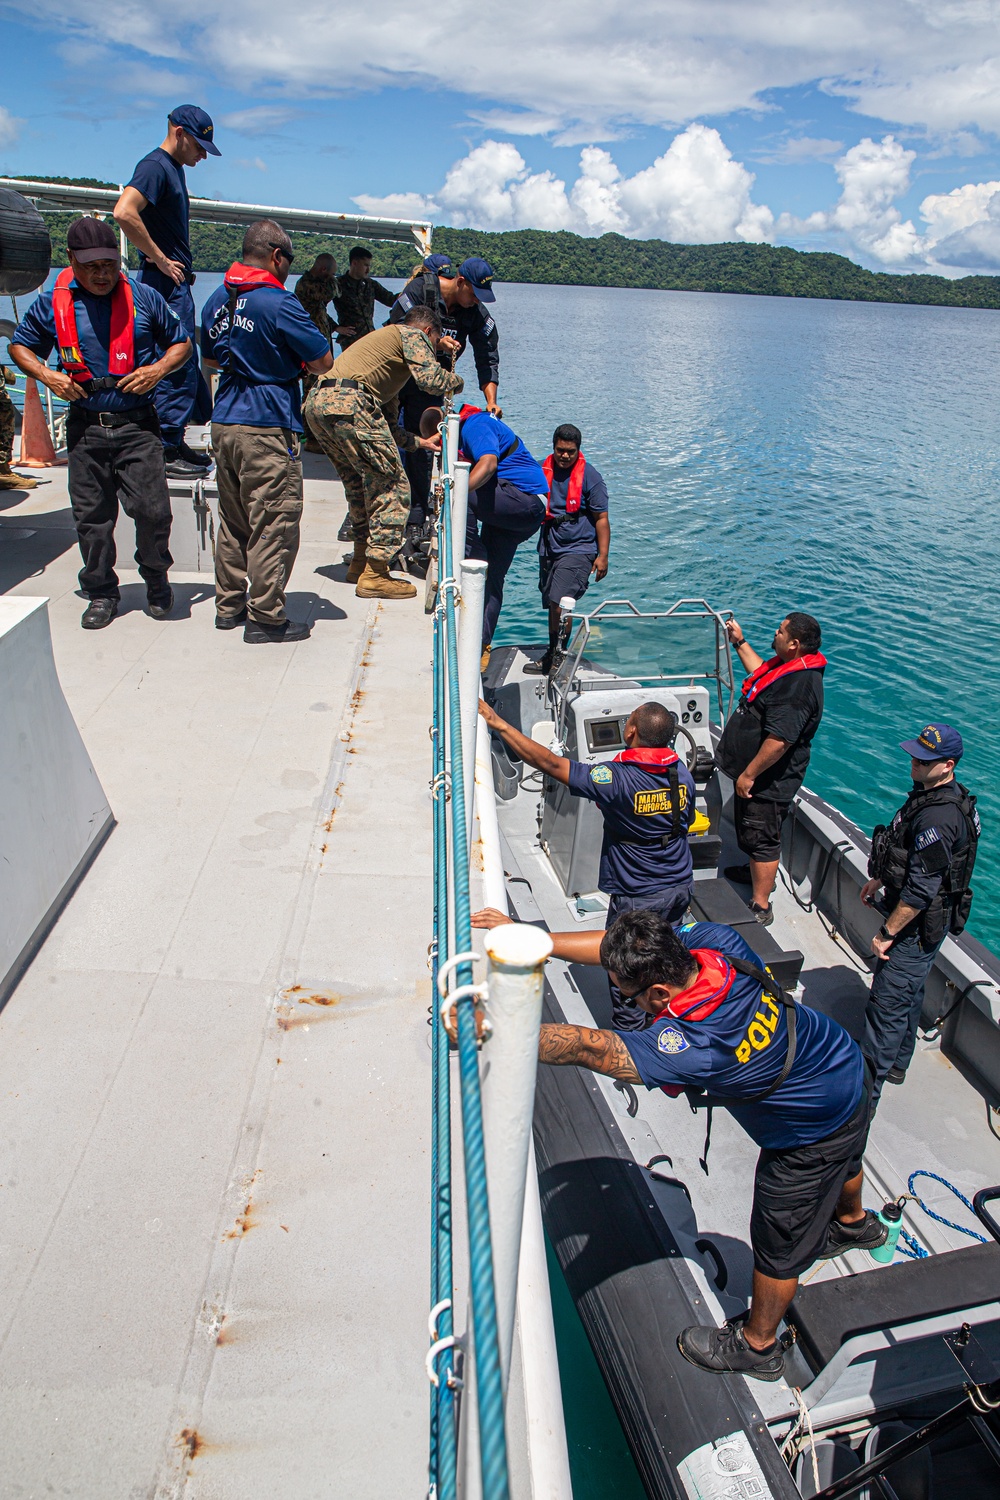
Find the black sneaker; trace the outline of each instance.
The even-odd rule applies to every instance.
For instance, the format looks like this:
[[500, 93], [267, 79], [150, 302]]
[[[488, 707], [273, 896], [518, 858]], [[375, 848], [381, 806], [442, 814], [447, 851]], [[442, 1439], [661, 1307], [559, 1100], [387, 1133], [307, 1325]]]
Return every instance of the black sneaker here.
[[885, 1244], [889, 1231], [872, 1210], [865, 1210], [864, 1219], [855, 1225], [846, 1225], [835, 1219], [831, 1223], [826, 1244], [817, 1258], [821, 1260], [835, 1257], [850, 1249], [871, 1250]]
[[302, 641], [310, 637], [311, 626], [305, 622], [298, 622], [286, 619], [279, 625], [266, 625], [249, 618], [245, 624], [243, 640], [248, 643], [293, 643]]
[[172, 588], [168, 587], [165, 591], [147, 594], [147, 602], [149, 613], [154, 619], [163, 620], [168, 618], [174, 604], [174, 596]]
[[118, 612], [118, 599], [99, 598], [91, 601], [81, 618], [81, 627], [86, 630], [99, 630], [109, 625]]
[[687, 1327], [678, 1337], [677, 1344], [682, 1355], [691, 1363], [704, 1370], [715, 1373], [736, 1373], [769, 1382], [781, 1380], [784, 1369], [784, 1351], [788, 1343], [787, 1337], [773, 1342], [769, 1349], [761, 1351], [752, 1348], [744, 1339], [743, 1328], [749, 1313], [743, 1313], [727, 1321], [721, 1328], [698, 1326]]
[[752, 883], [752, 876], [750, 864], [726, 867], [723, 872], [726, 879], [736, 883], [748, 885]]
[[215, 628], [221, 630], [231, 630], [246, 623], [248, 618], [248, 609], [244, 606], [236, 615], [225, 615], [217, 613], [215, 619]]
[[213, 462], [212, 455], [204, 450], [196, 450], [190, 447], [185, 441], [178, 445], [178, 457], [185, 462], [208, 471]]
[[543, 675], [547, 676], [551, 673], [553, 657], [551, 652], [547, 651], [541, 659], [526, 662], [521, 670], [527, 675]]
[[773, 909], [770, 903], [765, 907], [760, 907], [755, 901], [751, 900], [748, 904], [750, 910], [757, 921], [763, 926], [768, 927], [773, 923]]
[[889, 1071], [886, 1076], [885, 1082], [895, 1085], [901, 1085], [905, 1082], [906, 1070], [896, 1067], [892, 1067]]

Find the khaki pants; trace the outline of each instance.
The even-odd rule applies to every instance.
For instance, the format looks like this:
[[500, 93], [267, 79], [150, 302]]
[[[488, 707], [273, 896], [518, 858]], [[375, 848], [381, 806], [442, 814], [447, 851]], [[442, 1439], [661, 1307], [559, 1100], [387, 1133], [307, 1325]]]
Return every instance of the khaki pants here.
[[212, 442], [216, 457], [220, 520], [215, 550], [216, 606], [218, 614], [231, 616], [240, 613], [246, 603], [251, 617], [264, 625], [281, 625], [285, 617], [285, 591], [299, 546], [299, 523], [304, 499], [299, 436], [289, 430], [212, 423]]

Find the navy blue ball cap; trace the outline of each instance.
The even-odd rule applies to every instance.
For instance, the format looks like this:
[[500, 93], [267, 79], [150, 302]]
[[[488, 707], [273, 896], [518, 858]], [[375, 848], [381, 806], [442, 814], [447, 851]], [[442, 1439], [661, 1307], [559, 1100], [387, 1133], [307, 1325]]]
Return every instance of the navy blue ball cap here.
[[172, 125], [181, 127], [195, 139], [209, 154], [218, 156], [222, 154], [213, 142], [214, 125], [210, 116], [198, 106], [188, 104], [177, 107], [168, 115], [168, 121]]
[[458, 269], [458, 274], [466, 279], [472, 286], [479, 301], [491, 303], [497, 300], [491, 286], [494, 273], [487, 260], [477, 257], [471, 257], [462, 262]]
[[456, 274], [452, 265], [451, 256], [444, 254], [432, 254], [425, 257], [422, 265], [427, 269], [446, 279], [453, 279]]
[[924, 727], [918, 736], [914, 739], [901, 742], [900, 748], [915, 759], [928, 762], [946, 759], [960, 760], [964, 752], [962, 737], [952, 726], [942, 723], [932, 723]]

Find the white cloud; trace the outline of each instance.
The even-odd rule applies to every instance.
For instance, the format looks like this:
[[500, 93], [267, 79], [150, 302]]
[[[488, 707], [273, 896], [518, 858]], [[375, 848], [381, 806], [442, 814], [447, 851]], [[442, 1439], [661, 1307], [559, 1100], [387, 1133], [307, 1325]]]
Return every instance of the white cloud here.
[[392, 0], [346, 13], [326, 0], [307, 0], [278, 11], [266, 0], [173, 0], [169, 6], [136, 5], [135, 0], [104, 0], [99, 11], [83, 11], [71, 0], [8, 0], [9, 5], [63, 35], [103, 42], [187, 65], [190, 59], [219, 82], [246, 90], [263, 87], [288, 97], [386, 87], [458, 90], [509, 117], [504, 129], [530, 131], [544, 117], [565, 141], [593, 142], [634, 124], [679, 126], [695, 118], [766, 107], [768, 91], [824, 80], [824, 87], [870, 116], [933, 132], [1000, 131], [1000, 43], [995, 4], [985, 0], [830, 0], [823, 5], [777, 0], [767, 5], [737, 0], [654, 0], [630, 8], [598, 0], [512, 0], [493, 17], [487, 45], [483, 41], [479, 0], [456, 0], [447, 10], [429, 11], [415, 25], [411, 4]]
[[682, 243], [769, 239], [774, 222], [770, 210], [751, 201], [754, 176], [735, 161], [716, 130], [695, 123], [675, 137], [667, 151], [649, 167], [624, 179], [608, 151], [589, 145], [581, 154], [579, 175], [568, 192], [564, 181], [549, 171], [531, 173], [517, 148], [509, 142], [487, 140], [451, 167], [441, 188], [430, 198], [403, 193], [384, 198], [362, 196], [355, 200], [366, 212], [403, 217], [405, 208], [421, 217], [438, 213], [450, 224], [498, 231], [524, 227], [598, 234], [611, 230], [635, 237], [658, 237]]
[[796, 165], [813, 161], [832, 161], [844, 148], [844, 142], [837, 140], [804, 136], [786, 139], [782, 142], [757, 154], [756, 159], [763, 163], [781, 165]]
[[867, 137], [845, 153], [834, 165], [841, 187], [841, 197], [831, 210], [816, 212], [804, 220], [783, 214], [778, 221], [778, 233], [786, 237], [806, 235], [838, 235], [867, 258], [885, 266], [901, 268], [922, 260], [926, 244], [910, 220], [904, 221], [894, 202], [910, 188], [910, 167], [917, 153], [904, 147], [890, 134], [877, 143]]
[[268, 170], [267, 165], [261, 157], [257, 156], [253, 158], [239, 157], [234, 159], [234, 165], [244, 169], [255, 170], [265, 174]]
[[0, 148], [15, 144], [19, 138], [20, 128], [24, 121], [16, 117], [5, 107], [0, 104]]
[[252, 137], [271, 134], [291, 121], [297, 113], [294, 109], [280, 106], [262, 105], [233, 112], [221, 117], [219, 123], [224, 127], [244, 136]]

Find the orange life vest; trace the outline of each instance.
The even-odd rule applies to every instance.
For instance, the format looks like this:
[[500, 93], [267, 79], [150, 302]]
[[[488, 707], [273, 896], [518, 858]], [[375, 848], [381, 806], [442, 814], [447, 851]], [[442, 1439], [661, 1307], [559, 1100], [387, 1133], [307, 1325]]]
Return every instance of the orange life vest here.
[[[584, 475], [586, 464], [585, 456], [580, 452], [570, 473], [566, 501], [566, 515], [575, 515], [581, 510]], [[553, 481], [554, 455], [550, 454], [541, 466], [548, 482], [548, 493], [546, 501], [546, 519], [552, 519], [551, 502], [551, 490]]]
[[[74, 276], [72, 268], [66, 268], [58, 275], [53, 292], [53, 309], [59, 358], [64, 370], [78, 383], [85, 384], [94, 378], [83, 357], [79, 342], [74, 295], [71, 286]], [[125, 274], [121, 274], [111, 294], [111, 336], [108, 354], [108, 370], [111, 377], [125, 376], [135, 368], [134, 327], [135, 314], [134, 299], [131, 285]]]

